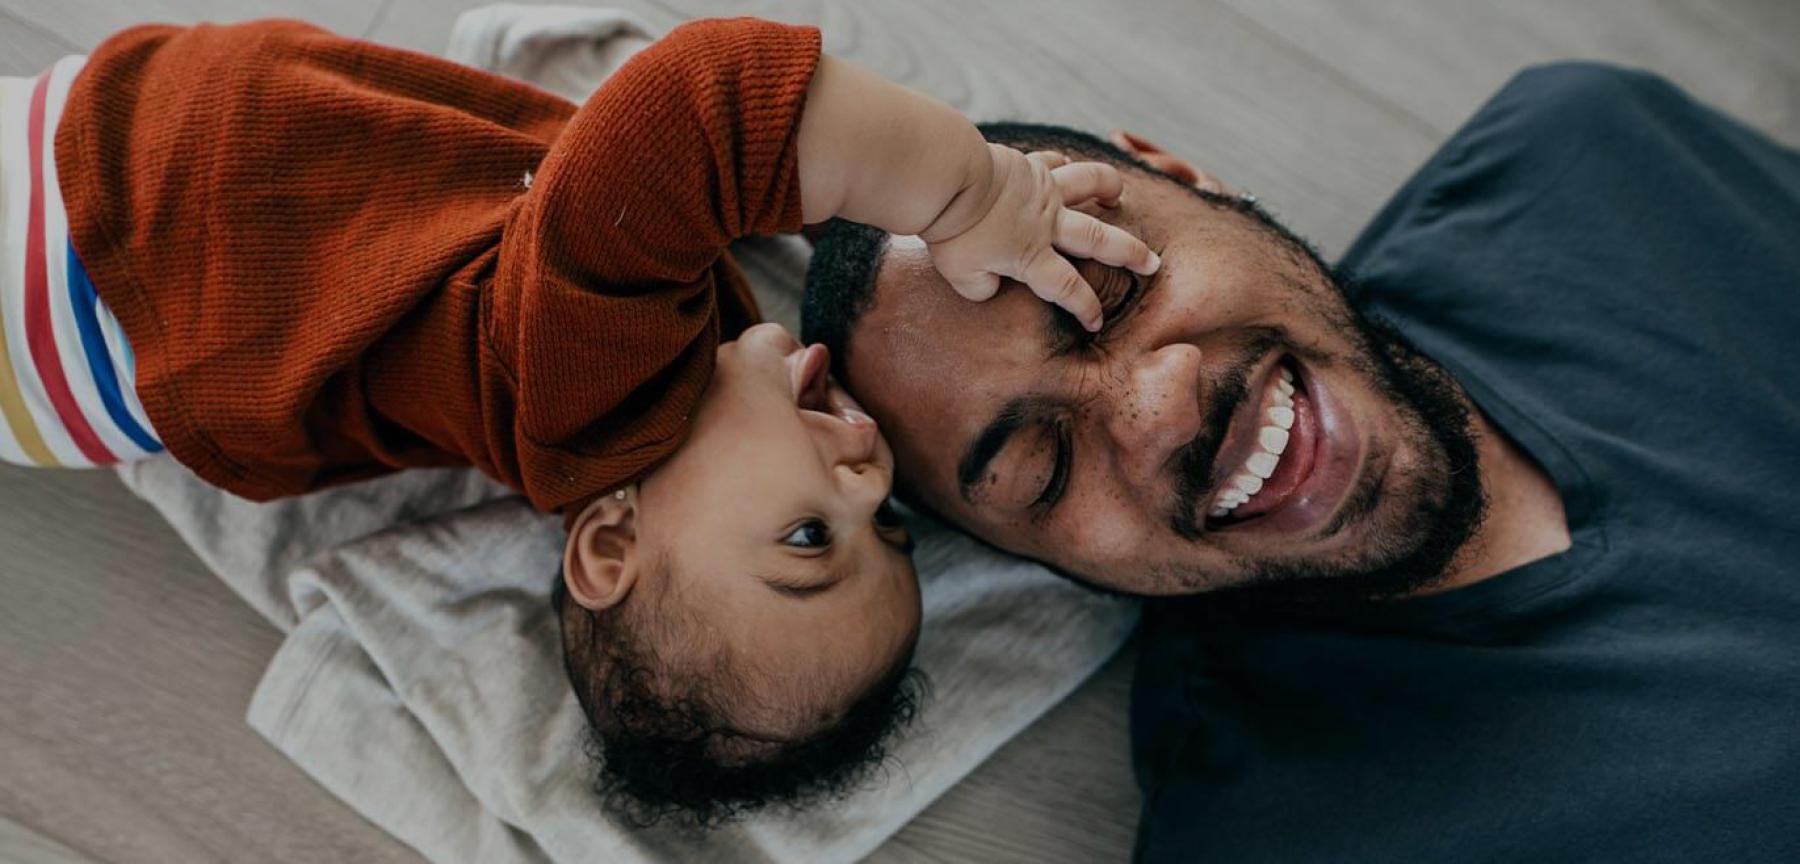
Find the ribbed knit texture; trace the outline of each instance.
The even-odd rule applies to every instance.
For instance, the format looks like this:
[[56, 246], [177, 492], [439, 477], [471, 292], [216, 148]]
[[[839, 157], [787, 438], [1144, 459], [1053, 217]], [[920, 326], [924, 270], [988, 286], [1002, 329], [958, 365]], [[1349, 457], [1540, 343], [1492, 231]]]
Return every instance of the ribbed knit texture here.
[[796, 142], [804, 96], [820, 54], [817, 31], [745, 19], [686, 24], [632, 60], [581, 108], [531, 87], [423, 55], [337, 37], [299, 22], [129, 29], [98, 47], [75, 85], [54, 145], [75, 244], [101, 296], [121, 321], [138, 357], [137, 389], [154, 428], [173, 454], [208, 481], [247, 498], [266, 500], [407, 467], [467, 463], [524, 492], [539, 510], [569, 509], [652, 468], [682, 442], [720, 342], [754, 321], [754, 303], [724, 249], [737, 236], [794, 231], [802, 225]]

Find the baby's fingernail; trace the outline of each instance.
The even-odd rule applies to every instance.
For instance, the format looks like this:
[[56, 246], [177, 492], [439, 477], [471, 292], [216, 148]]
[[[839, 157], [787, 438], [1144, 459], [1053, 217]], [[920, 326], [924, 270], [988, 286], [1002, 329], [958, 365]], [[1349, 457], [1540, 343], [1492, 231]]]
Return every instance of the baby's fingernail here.
[[1150, 251], [1148, 261], [1143, 275], [1149, 275], [1159, 271], [1162, 262], [1159, 255], [1153, 251]]
[[1102, 329], [1104, 321], [1102, 317], [1097, 316], [1088, 323], [1087, 328], [1089, 332], [1098, 332]]

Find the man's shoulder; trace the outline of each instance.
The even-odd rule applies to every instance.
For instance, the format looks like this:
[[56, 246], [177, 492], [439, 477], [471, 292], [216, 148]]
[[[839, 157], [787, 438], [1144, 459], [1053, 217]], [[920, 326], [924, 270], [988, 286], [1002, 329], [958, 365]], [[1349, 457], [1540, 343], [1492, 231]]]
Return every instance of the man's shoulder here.
[[1565, 159], [1604, 148], [1618, 161], [1631, 161], [1632, 148], [1627, 143], [1667, 123], [1670, 118], [1695, 110], [1696, 106], [1682, 90], [1663, 77], [1645, 70], [1592, 61], [1562, 61], [1523, 68], [1498, 90], [1446, 144], [1446, 150], [1462, 149], [1490, 161], [1510, 159], [1516, 166], [1558, 167]]
[[1587, 162], [1584, 179], [1592, 179], [1596, 163], [1618, 165], [1634, 161], [1642, 152], [1631, 143], [1653, 129], [1664, 126], [1671, 117], [1696, 107], [1678, 87], [1648, 71], [1592, 61], [1562, 61], [1528, 67], [1515, 74], [1447, 141], [1436, 158], [1420, 172], [1421, 178], [1501, 180], [1507, 191], [1562, 179], [1577, 160]]
[[1417, 253], [1422, 233], [1432, 248], [1456, 246], [1460, 257], [1470, 251], [1458, 244], [1489, 246], [1521, 232], [1558, 247], [1580, 238], [1590, 244], [1607, 238], [1589, 236], [1596, 223], [1614, 221], [1621, 230], [1642, 217], [1668, 223], [1672, 204], [1683, 201], [1686, 210], [1726, 195], [1768, 197], [1775, 189], [1800, 189], [1791, 152], [1695, 101], [1677, 86], [1652, 72], [1594, 61], [1564, 61], [1528, 67], [1515, 74], [1465, 122], [1390, 200], [1340, 262], [1350, 272], [1365, 272], [1398, 248]]
[[1681, 97], [1681, 91], [1663, 77], [1647, 70], [1591, 60], [1566, 60], [1528, 66], [1516, 73], [1490, 100], [1490, 105], [1518, 103], [1530, 117], [1554, 120], [1587, 120], [1635, 103]]

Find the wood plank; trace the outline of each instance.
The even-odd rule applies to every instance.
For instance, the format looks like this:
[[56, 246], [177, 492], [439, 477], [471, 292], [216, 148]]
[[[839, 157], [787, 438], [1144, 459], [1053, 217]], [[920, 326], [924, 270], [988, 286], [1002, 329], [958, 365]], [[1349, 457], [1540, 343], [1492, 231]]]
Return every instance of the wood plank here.
[[0, 76], [28, 76], [38, 74], [62, 57], [80, 50], [77, 46], [12, 14], [0, 7]]
[[67, 846], [28, 827], [0, 815], [0, 859], [15, 864], [99, 864], [95, 860]]
[[1800, 38], [1800, 5], [1787, 0], [1657, 0], [1670, 14], [1673, 27], [1681, 30], [1692, 28], [1716, 30], [1728, 38], [1750, 44], [1762, 59], [1794, 71], [1800, 71], [1800, 54], [1795, 51], [1796, 40]]
[[1577, 3], [1537, 0], [1499, 4], [1472, 0], [1354, 0], [1330, 4], [1307, 0], [1222, 0], [1231, 9], [1370, 92], [1378, 93], [1446, 137], [1517, 70], [1527, 65], [1569, 58], [1597, 59], [1654, 70], [1707, 101], [1790, 143], [1800, 143], [1800, 73], [1794, 65], [1794, 45], [1800, 44], [1800, 14], [1787, 12], [1795, 6], [1738, 1], [1708, 4], [1606, 0]]
[[133, 0], [127, 4], [111, 0], [7, 0], [0, 8], [86, 52], [112, 34], [134, 25], [149, 22], [181, 23], [230, 22], [273, 17], [299, 18], [338, 32], [354, 35], [365, 31], [379, 11], [379, 4], [361, 0]]
[[[31, 470], [0, 466], [0, 633], [0, 817], [104, 861], [238, 861], [253, 850], [258, 861], [415, 861], [417, 856], [333, 799], [253, 732], [242, 719], [248, 698], [280, 636], [196, 561], [155, 513], [129, 494], [109, 472]], [[13, 849], [0, 847], [0, 860], [12, 860]]]

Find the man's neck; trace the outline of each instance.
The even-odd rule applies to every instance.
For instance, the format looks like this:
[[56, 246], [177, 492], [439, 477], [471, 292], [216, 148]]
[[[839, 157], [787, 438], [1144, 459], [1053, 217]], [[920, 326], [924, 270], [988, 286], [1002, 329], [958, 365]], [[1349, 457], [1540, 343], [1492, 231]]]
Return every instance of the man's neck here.
[[1472, 409], [1473, 426], [1487, 507], [1485, 518], [1452, 562], [1448, 577], [1421, 593], [1436, 593], [1466, 586], [1570, 548], [1571, 542], [1561, 498], [1549, 475], [1478, 410]]

